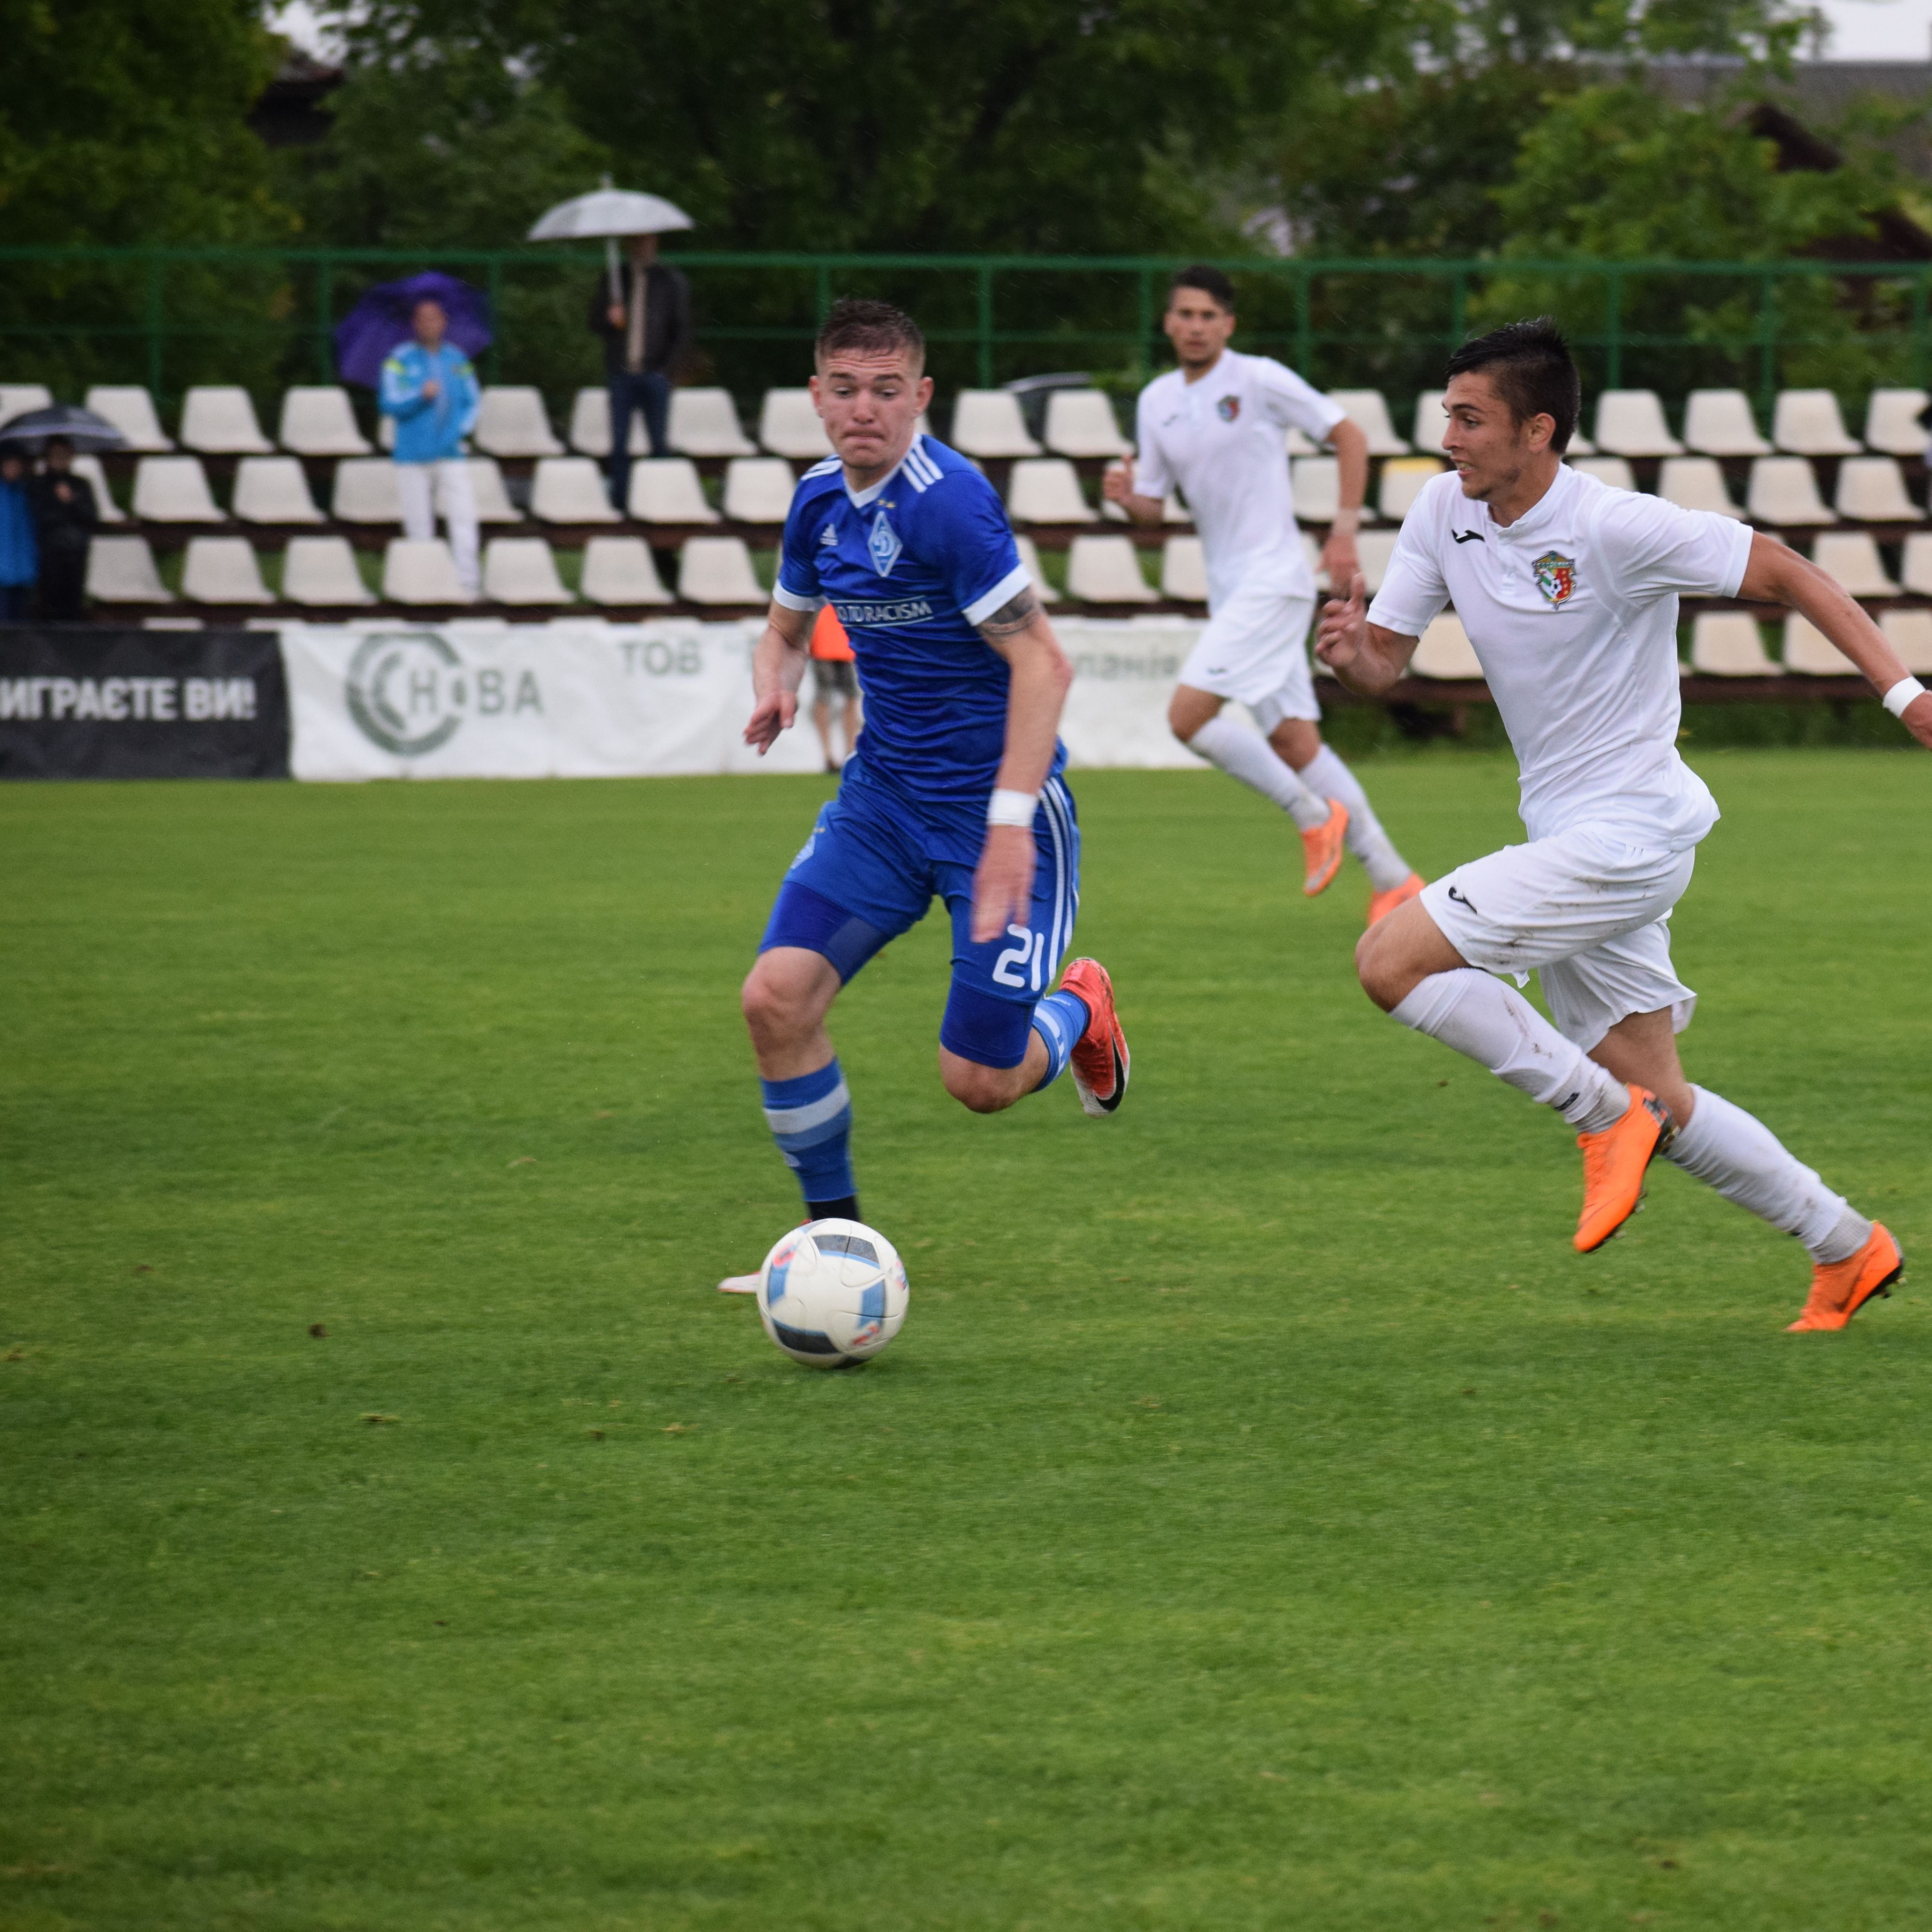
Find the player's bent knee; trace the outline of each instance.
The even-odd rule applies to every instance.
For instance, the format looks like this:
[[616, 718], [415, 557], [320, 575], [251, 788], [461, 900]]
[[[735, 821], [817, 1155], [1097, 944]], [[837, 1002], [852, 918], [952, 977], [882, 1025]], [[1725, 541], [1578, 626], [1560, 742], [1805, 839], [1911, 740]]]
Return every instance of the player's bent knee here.
[[986, 1114], [1005, 1110], [1020, 1097], [1018, 1070], [990, 1067], [948, 1055], [942, 1056], [941, 1081], [950, 1096], [972, 1112]]
[[1412, 988], [1414, 980], [1395, 948], [1389, 946], [1384, 921], [1362, 933], [1355, 947], [1355, 964], [1359, 981], [1370, 1000], [1384, 1012], [1392, 1011]]
[[747, 976], [741, 990], [741, 1010], [754, 1040], [760, 1045], [782, 1043], [811, 1032], [818, 1018], [808, 989], [791, 982], [794, 977], [771, 964], [767, 955], [760, 958]]

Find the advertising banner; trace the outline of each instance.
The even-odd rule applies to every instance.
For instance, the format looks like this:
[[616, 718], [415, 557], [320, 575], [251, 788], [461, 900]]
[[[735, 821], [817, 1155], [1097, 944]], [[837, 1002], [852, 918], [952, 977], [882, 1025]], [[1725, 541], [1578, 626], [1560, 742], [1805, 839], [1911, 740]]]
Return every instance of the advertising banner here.
[[20, 778], [286, 777], [289, 771], [289, 716], [281, 657], [274, 633], [213, 630], [184, 632], [8, 626], [0, 631], [0, 777]]
[[466, 624], [285, 627], [282, 633], [295, 734], [291, 766], [298, 779], [336, 781], [408, 777], [580, 777], [819, 770], [823, 760], [816, 734], [805, 719], [761, 760], [741, 742], [752, 701], [749, 656], [758, 626], [664, 619], [628, 626], [590, 621], [524, 626]]
[[1146, 617], [1117, 621], [1055, 618], [1054, 629], [1076, 673], [1063, 714], [1060, 732], [1071, 767], [1198, 767], [1202, 761], [1174, 738], [1167, 723], [1167, 712], [1179, 670], [1204, 626], [1186, 619]]

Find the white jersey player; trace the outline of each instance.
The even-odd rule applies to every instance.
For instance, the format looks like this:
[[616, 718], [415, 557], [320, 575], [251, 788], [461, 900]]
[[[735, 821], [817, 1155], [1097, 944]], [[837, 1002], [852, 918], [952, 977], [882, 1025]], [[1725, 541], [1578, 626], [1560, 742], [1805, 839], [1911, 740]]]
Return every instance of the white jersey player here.
[[[1711, 794], [1677, 755], [1678, 597], [1688, 593], [1796, 608], [1853, 662], [1920, 742], [1932, 746], [1932, 702], [1870, 619], [1835, 583], [1788, 548], [1725, 518], [1607, 486], [1562, 464], [1580, 405], [1575, 366], [1553, 324], [1519, 322], [1467, 344], [1450, 362], [1444, 447], [1456, 470], [1428, 485], [1408, 514], [1382, 590], [1366, 610], [1361, 580], [1324, 610], [1317, 652], [1354, 690], [1372, 695], [1400, 676], [1427, 622], [1452, 602], [1474, 647], [1521, 765], [1521, 812], [1530, 840], [1460, 866], [1363, 937], [1356, 957], [1364, 988], [1384, 1011], [1476, 1060], [1579, 1128], [1586, 1194], [1574, 1246], [1587, 1252], [1607, 1240], [1638, 1204], [1648, 1162], [1658, 1154], [1802, 1242], [1814, 1262], [1810, 1294], [1795, 1330], [1838, 1329], [1900, 1275], [1904, 1260], [1895, 1239], [1847, 1204], [1750, 1114], [1685, 1078], [1675, 1043], [1696, 1002], [1672, 965], [1668, 918], [1691, 878], [1696, 846], [1719, 815]], [[1496, 974], [1525, 981], [1538, 970], [1555, 1026]]]
[[[1228, 348], [1235, 322], [1232, 284], [1216, 268], [1196, 266], [1174, 276], [1163, 322], [1180, 365], [1146, 386], [1138, 400], [1137, 454], [1108, 472], [1104, 493], [1138, 522], [1160, 523], [1166, 496], [1178, 484], [1201, 534], [1208, 580], [1210, 621], [1183, 667], [1168, 714], [1171, 727], [1182, 742], [1287, 812], [1303, 836], [1307, 894], [1318, 894], [1336, 875], [1346, 842], [1370, 874], [1371, 924], [1423, 889], [1382, 827], [1359, 782], [1322, 737], [1306, 648], [1317, 590], [1294, 512], [1285, 433], [1292, 427], [1334, 447], [1339, 462], [1339, 507], [1322, 559], [1334, 584], [1347, 585], [1359, 568], [1355, 541], [1367, 471], [1366, 436], [1337, 406], [1280, 362]], [[1267, 736], [1222, 712], [1229, 698], [1245, 704]]]

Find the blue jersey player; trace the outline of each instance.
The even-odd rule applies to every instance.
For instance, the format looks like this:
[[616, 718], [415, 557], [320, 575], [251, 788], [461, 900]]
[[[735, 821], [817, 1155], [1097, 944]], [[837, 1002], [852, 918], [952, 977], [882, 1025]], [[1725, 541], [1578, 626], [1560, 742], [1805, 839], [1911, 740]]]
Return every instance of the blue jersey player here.
[[[1049, 990], [1072, 938], [1078, 896], [1079, 832], [1056, 733], [1071, 670], [1032, 590], [998, 494], [973, 465], [917, 428], [933, 392], [916, 325], [886, 304], [848, 300], [834, 307], [817, 340], [812, 394], [836, 454], [807, 472], [793, 496], [773, 598], [753, 662], [756, 703], [744, 736], [762, 752], [794, 723], [814, 614], [830, 602], [850, 635], [866, 704], [864, 729], [839, 784], [784, 879], [742, 998], [771, 1132], [800, 1183], [809, 1217], [860, 1217], [849, 1150], [851, 1100], [824, 1022], [840, 988], [880, 949], [944, 900], [953, 929], [952, 980], [940, 1032], [939, 1072], [948, 1092], [975, 1112], [997, 1112], [1054, 1080], [1069, 1065], [1086, 1112], [1111, 1114], [1124, 1097], [1130, 1065], [1107, 973], [1090, 958], [1070, 962], [1058, 990]], [[755, 1288], [754, 1275], [720, 1283], [729, 1292]]]

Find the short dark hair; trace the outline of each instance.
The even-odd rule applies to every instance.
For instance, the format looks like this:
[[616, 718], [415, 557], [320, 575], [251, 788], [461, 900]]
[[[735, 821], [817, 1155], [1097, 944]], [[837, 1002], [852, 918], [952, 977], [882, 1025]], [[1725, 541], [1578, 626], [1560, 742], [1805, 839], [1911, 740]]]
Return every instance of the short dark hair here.
[[910, 356], [916, 374], [924, 370], [926, 343], [921, 331], [910, 316], [892, 304], [872, 299], [847, 298], [836, 302], [823, 322], [814, 343], [814, 358], [820, 364], [840, 350], [881, 354], [904, 352]]
[[1566, 342], [1554, 320], [1546, 316], [1513, 322], [1467, 342], [1450, 358], [1447, 376], [1485, 371], [1518, 424], [1538, 414], [1548, 414], [1555, 423], [1550, 446], [1559, 454], [1566, 450], [1576, 430], [1580, 413], [1580, 379]]
[[1180, 269], [1172, 276], [1168, 291], [1170, 305], [1174, 295], [1183, 288], [1190, 288], [1205, 293], [1230, 314], [1235, 313], [1235, 293], [1233, 284], [1226, 274], [1210, 266], [1196, 264]]

